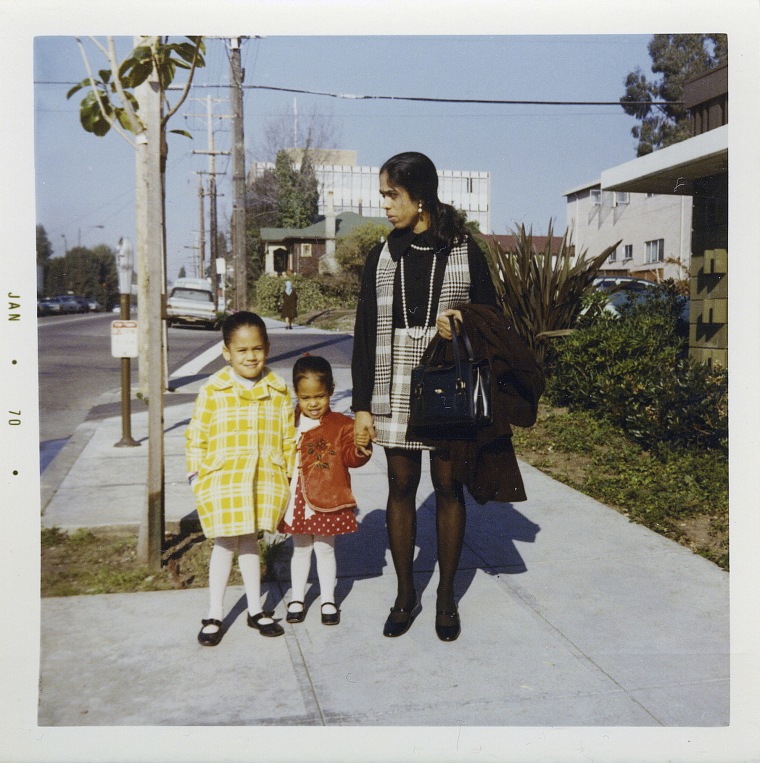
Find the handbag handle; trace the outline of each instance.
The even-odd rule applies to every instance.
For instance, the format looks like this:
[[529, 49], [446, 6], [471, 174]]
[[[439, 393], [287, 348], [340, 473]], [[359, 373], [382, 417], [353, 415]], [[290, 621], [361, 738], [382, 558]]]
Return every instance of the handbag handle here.
[[460, 386], [464, 386], [460, 353], [460, 339], [463, 345], [467, 360], [470, 364], [474, 363], [474, 353], [469, 339], [465, 331], [457, 335], [454, 317], [450, 315], [448, 316], [451, 332], [455, 366], [457, 378]]
[[[474, 353], [469, 339], [466, 333], [457, 334], [455, 321], [452, 315], [448, 317], [451, 332], [455, 367], [457, 378], [463, 382], [461, 354], [463, 351], [467, 361], [474, 364]], [[437, 333], [435, 338], [436, 344], [429, 358], [427, 365], [434, 359], [442, 346], [442, 337]], [[464, 348], [460, 350], [460, 341]]]

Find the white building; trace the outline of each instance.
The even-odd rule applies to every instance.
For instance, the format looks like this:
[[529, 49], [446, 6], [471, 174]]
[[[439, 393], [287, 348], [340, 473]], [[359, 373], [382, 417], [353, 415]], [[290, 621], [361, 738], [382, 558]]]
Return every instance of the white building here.
[[657, 281], [669, 278], [683, 279], [687, 277], [690, 262], [692, 209], [691, 197], [649, 193], [637, 193], [603, 190], [600, 180], [570, 189], [564, 193], [567, 199], [567, 225], [577, 252], [587, 250], [591, 257], [620, 240], [619, 245], [601, 268], [608, 274], [642, 277]]
[[[366, 217], [384, 217], [379, 190], [379, 167], [356, 165], [356, 152], [350, 151], [333, 152], [317, 149], [313, 152], [318, 160], [324, 155], [328, 158], [336, 158], [345, 163], [325, 163], [315, 164], [314, 169], [319, 185], [319, 213], [325, 216], [327, 209], [327, 194], [332, 192], [335, 213], [351, 211]], [[481, 231], [488, 234], [491, 230], [490, 215], [490, 172], [459, 170], [438, 170], [439, 184], [438, 193], [440, 200], [466, 212], [468, 220], [478, 222]], [[250, 169], [250, 177], [258, 177], [267, 169], [274, 169], [274, 164], [254, 161]]]

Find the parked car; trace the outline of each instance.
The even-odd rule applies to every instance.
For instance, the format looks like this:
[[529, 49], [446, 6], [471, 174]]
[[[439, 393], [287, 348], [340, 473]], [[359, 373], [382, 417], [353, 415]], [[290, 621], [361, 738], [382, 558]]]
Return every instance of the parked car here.
[[[599, 277], [594, 279], [594, 285], [601, 291], [607, 295], [607, 301], [603, 309], [614, 315], [619, 315], [622, 306], [631, 302], [637, 303], [644, 301], [653, 293], [652, 290], [658, 283], [644, 279], [629, 277]], [[690, 300], [686, 296], [682, 302], [678, 320], [688, 328], [690, 305]]]
[[81, 312], [81, 307], [77, 299], [70, 295], [59, 295], [48, 299], [47, 301], [51, 308], [53, 313], [58, 314]]
[[93, 298], [85, 298], [85, 302], [87, 303], [89, 311], [94, 312], [98, 312], [103, 309], [98, 301]]
[[80, 307], [80, 312], [90, 312], [90, 303], [89, 305], [90, 300], [84, 297], [75, 295], [74, 296]]
[[214, 295], [210, 281], [206, 279], [186, 278], [176, 280], [170, 293], [167, 303], [166, 317], [168, 326], [179, 324], [200, 324], [213, 329], [219, 326], [220, 318], [215, 302]]
[[642, 291], [658, 285], [654, 282], [646, 279], [626, 276], [598, 276], [593, 279], [593, 284], [596, 289], [603, 290], [613, 290], [624, 289], [630, 291]]
[[50, 298], [42, 298], [37, 300], [37, 315], [50, 315], [59, 312], [59, 306], [57, 303], [53, 303]]

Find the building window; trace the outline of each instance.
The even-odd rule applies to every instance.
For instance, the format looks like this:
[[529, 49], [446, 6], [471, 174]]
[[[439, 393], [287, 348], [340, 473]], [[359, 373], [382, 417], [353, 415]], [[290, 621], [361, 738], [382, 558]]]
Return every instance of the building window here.
[[622, 205], [628, 205], [630, 201], [630, 196], [628, 192], [615, 192], [615, 204], [619, 206]]
[[624, 261], [633, 260], [633, 245], [624, 245], [623, 258]]
[[646, 242], [646, 263], [664, 262], [664, 239], [659, 239]]
[[466, 178], [466, 190], [469, 194], [473, 193], [473, 179], [471, 178]]
[[301, 243], [301, 257], [312, 257], [312, 243]]
[[616, 261], [617, 259], [617, 247], [616, 247], [609, 256], [609, 257], [608, 261], [611, 263]]
[[590, 194], [590, 198], [593, 205], [601, 205], [602, 199], [602, 193], [601, 189], [591, 189]]

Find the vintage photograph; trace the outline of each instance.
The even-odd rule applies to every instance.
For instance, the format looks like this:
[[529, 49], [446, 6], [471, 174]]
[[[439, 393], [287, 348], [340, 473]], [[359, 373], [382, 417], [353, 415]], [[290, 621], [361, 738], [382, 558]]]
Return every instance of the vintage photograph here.
[[32, 23], [21, 38], [18, 72], [3, 74], [3, 90], [21, 93], [18, 168], [29, 186], [3, 211], [3, 227], [28, 250], [34, 217], [37, 259], [3, 257], [6, 424], [1, 438], [14, 507], [10, 532], [30, 546], [9, 543], [6, 574], [22, 582], [15, 595], [30, 616], [11, 631], [18, 653], [3, 731], [10, 761], [121, 760], [402, 761], [753, 760], [751, 596], [745, 592], [757, 528], [746, 498], [748, 456], [743, 444], [758, 416], [754, 399], [741, 401], [753, 368], [737, 342], [755, 341], [756, 306], [739, 301], [757, 265], [728, 251], [745, 246], [747, 168], [759, 165], [747, 118], [757, 106], [757, 7], [738, 1], [749, 25], [696, 3], [693, 18], [679, 27], [675, 4], [640, 23], [597, 24], [595, 3], [578, 3], [587, 25], [535, 11], [534, 23], [511, 24], [522, 3], [472, 3], [494, 23], [473, 23], [463, 3], [447, 7], [441, 24], [431, 3], [292, 3], [261, 4], [239, 13], [184, 25], [196, 35], [135, 33], [178, 29], [155, 9], [139, 24], [119, 12], [117, 24]]

